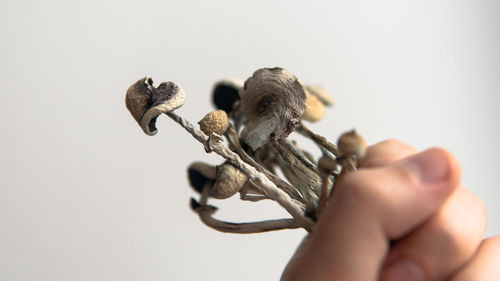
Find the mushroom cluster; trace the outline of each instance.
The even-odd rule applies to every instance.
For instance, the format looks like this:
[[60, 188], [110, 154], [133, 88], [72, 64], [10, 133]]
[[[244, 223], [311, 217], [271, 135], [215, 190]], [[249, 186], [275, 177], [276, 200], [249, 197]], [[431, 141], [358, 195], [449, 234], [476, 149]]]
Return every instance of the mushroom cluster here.
[[[200, 198], [191, 200], [191, 207], [206, 225], [222, 232], [252, 233], [301, 227], [312, 232], [316, 220], [328, 203], [328, 199], [334, 191], [339, 178], [354, 170], [366, 151], [365, 140], [353, 129], [341, 135], [335, 145], [312, 131], [303, 122], [318, 122], [325, 116], [326, 108], [334, 104], [331, 97], [322, 87], [304, 84], [283, 68], [261, 68], [244, 82], [232, 79], [224, 79], [215, 83], [211, 94], [212, 102], [216, 109], [203, 117], [198, 123], [199, 129], [173, 111], [184, 104], [185, 97], [182, 88], [173, 82], [164, 82], [155, 87], [151, 78], [146, 77], [133, 84], [126, 93], [126, 106], [146, 134], [153, 135], [157, 132], [156, 121], [160, 114], [164, 113], [188, 131], [193, 137], [204, 145], [206, 152], [215, 152], [223, 157], [224, 161], [218, 165], [199, 162], [192, 163], [187, 170], [190, 185]], [[288, 211], [292, 217], [253, 222], [237, 223], [221, 221], [213, 217], [217, 208], [208, 204], [209, 198], [225, 199], [239, 193], [241, 199], [247, 201], [274, 200]], [[317, 160], [313, 155], [288, 138], [293, 131], [308, 138], [318, 146], [321, 156]]]

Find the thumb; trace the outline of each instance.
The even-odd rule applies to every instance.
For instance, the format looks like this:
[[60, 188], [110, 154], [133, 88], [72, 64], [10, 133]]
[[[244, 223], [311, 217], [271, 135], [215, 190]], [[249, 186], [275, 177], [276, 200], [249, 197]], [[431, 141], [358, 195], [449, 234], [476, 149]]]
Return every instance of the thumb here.
[[359, 170], [346, 176], [340, 181], [328, 207], [318, 223], [310, 239], [298, 258], [293, 259], [284, 272], [282, 280], [359, 280], [373, 281], [377, 280], [384, 259], [389, 249], [389, 241], [400, 238], [422, 223], [438, 210], [447, 197], [454, 191], [458, 184], [460, 174], [458, 165], [451, 154], [441, 149], [431, 149], [405, 159], [390, 166], [374, 169]]

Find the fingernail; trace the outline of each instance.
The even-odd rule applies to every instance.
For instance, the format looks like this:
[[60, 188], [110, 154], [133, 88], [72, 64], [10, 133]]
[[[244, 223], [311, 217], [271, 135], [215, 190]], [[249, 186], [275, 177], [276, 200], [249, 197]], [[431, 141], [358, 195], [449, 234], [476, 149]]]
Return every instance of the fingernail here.
[[398, 259], [391, 263], [389, 265], [386, 269], [383, 280], [386, 281], [422, 281], [426, 280], [424, 273], [420, 267], [417, 264], [410, 260], [402, 258], [404, 259]]
[[417, 175], [422, 182], [427, 183], [435, 183], [443, 181], [447, 179], [448, 177], [450, 167], [448, 158], [446, 154], [443, 150], [439, 149], [430, 149], [411, 157], [404, 163], [411, 171]]

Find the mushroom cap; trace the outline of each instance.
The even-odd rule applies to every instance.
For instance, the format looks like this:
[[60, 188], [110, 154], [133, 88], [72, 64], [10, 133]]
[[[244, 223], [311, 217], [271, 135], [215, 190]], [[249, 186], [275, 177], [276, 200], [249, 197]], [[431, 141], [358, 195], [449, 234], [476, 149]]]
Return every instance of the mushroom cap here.
[[318, 162], [318, 170], [323, 173], [328, 174], [330, 174], [337, 169], [337, 163], [335, 159], [327, 155], [325, 155], [321, 157]]
[[366, 153], [366, 143], [363, 137], [354, 130], [352, 130], [342, 134], [339, 138], [337, 144], [339, 149], [343, 156], [353, 156], [359, 159], [363, 157]]
[[217, 199], [225, 199], [230, 197], [235, 194], [244, 186], [248, 179], [247, 175], [237, 168], [230, 163], [226, 162], [221, 165], [217, 166], [216, 170], [217, 177], [214, 185], [210, 190], [210, 196]]
[[282, 68], [274, 67], [276, 68], [266, 68], [260, 69], [254, 72], [252, 77], [248, 78], [240, 92], [241, 100], [240, 106], [243, 113], [245, 127], [241, 133], [242, 137], [254, 151], [269, 141], [271, 135], [277, 139], [285, 138], [294, 130], [296, 125], [300, 120], [306, 106], [306, 96], [304, 88], [297, 78]]
[[185, 99], [185, 95], [181, 87], [177, 84], [173, 82], [162, 82], [156, 89], [153, 85], [153, 79], [146, 77], [139, 80], [127, 89], [125, 102], [128, 109], [134, 118], [139, 124], [145, 133], [149, 135], [154, 135], [157, 133], [156, 124], [156, 120], [159, 115], [163, 113], [167, 113], [181, 107], [184, 103]]
[[239, 92], [243, 87], [243, 82], [235, 79], [223, 79], [216, 82], [214, 85], [212, 92], [212, 101], [216, 108], [223, 110], [228, 114], [232, 112], [235, 103], [240, 100]]
[[193, 189], [199, 193], [201, 193], [204, 187], [207, 182], [211, 185], [215, 182], [216, 174], [216, 168], [208, 164], [201, 162], [194, 162], [190, 164], [187, 170], [188, 174], [188, 178], [190, 183], [190, 185]]
[[320, 100], [318, 97], [312, 94], [308, 91], [306, 89], [306, 108], [302, 116], [303, 119], [310, 122], [316, 122], [320, 120], [324, 117], [326, 110], [325, 106]]
[[224, 110], [215, 110], [205, 115], [198, 123], [200, 125], [200, 129], [208, 136], [212, 135], [214, 133], [219, 135], [223, 135], [229, 127], [229, 123], [227, 115]]
[[325, 106], [333, 106], [334, 102], [333, 99], [330, 94], [326, 91], [325, 91], [323, 87], [315, 85], [309, 85], [309, 84], [304, 86], [306, 90], [307, 91], [318, 98]]

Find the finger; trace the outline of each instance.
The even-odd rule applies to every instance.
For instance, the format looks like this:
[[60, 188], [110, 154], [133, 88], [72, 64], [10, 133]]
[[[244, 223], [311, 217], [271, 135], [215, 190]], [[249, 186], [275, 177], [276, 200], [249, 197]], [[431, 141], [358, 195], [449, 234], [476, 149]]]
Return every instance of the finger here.
[[390, 139], [378, 143], [367, 148], [367, 152], [365, 156], [360, 160], [360, 167], [365, 168], [373, 168], [391, 164], [402, 159], [418, 153], [418, 150], [398, 140]]
[[468, 281], [472, 280], [477, 281], [497, 281], [500, 275], [500, 267], [497, 265], [500, 260], [500, 236], [497, 236], [484, 240], [473, 259], [453, 276], [449, 281]]
[[294, 267], [287, 268], [287, 280], [377, 280], [381, 266], [389, 248], [388, 241], [401, 237], [436, 212], [445, 199], [453, 192], [458, 183], [459, 173], [458, 165], [450, 154], [440, 149], [431, 149], [393, 165], [382, 168], [362, 170], [346, 175], [339, 183], [338, 188], [324, 214], [318, 223], [306, 248]]
[[405, 237], [393, 244], [383, 270], [381, 280], [387, 281], [406, 280], [410, 281], [417, 280], [443, 280], [449, 276], [458, 268], [467, 262], [474, 254], [482, 239], [486, 226], [486, 213], [483, 203], [467, 190], [460, 187], [445, 203], [441, 209], [428, 221]]

